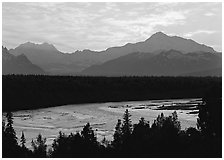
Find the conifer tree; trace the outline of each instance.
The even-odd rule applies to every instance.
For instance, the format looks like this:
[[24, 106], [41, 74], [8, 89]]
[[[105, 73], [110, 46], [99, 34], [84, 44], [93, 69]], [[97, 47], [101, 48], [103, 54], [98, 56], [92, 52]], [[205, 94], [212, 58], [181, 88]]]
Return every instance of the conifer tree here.
[[13, 127], [13, 114], [10, 112], [9, 111], [6, 115], [7, 121], [8, 122], [5, 129], [5, 133], [7, 137], [8, 141], [9, 144], [10, 142], [10, 146], [11, 145], [17, 146], [18, 145], [17, 140], [16, 133]]
[[130, 113], [129, 112], [127, 108], [126, 110], [123, 117], [123, 122], [121, 130], [122, 128], [122, 134], [125, 139], [126, 136], [126, 138], [130, 136], [132, 132], [132, 126], [130, 117], [131, 117]]
[[[59, 134], [59, 135], [55, 140], [54, 138], [54, 142], [52, 144], [52, 149], [53, 149], [50, 154], [51, 154], [51, 157], [62, 157], [65, 152], [66, 154], [67, 150], [67, 145], [71, 145], [68, 143], [69, 137], [65, 135], [65, 134], [60, 131]], [[71, 135], [72, 136], [73, 136], [72, 132]]]
[[145, 121], [145, 120], [142, 116], [141, 119], [140, 118], [139, 123], [134, 125], [133, 134], [135, 136], [137, 136], [137, 138], [141, 138], [139, 139], [143, 138], [143, 136], [148, 134], [150, 128], [149, 123], [149, 121]]
[[180, 120], [179, 122], [178, 118], [177, 113], [175, 110], [172, 114], [172, 121], [175, 128], [179, 131], [181, 130]]
[[115, 132], [113, 136], [113, 138], [114, 138], [112, 143], [115, 148], [116, 146], [116, 148], [122, 144], [122, 131], [121, 127], [122, 123], [121, 125], [121, 121], [119, 118], [115, 128]]
[[22, 132], [21, 141], [20, 139], [21, 145], [22, 146], [20, 147], [25, 148], [26, 138], [25, 140], [24, 132]]
[[47, 156], [47, 150], [46, 152], [47, 145], [45, 144], [46, 142], [46, 138], [43, 139], [41, 134], [40, 134], [36, 137], [38, 138], [34, 141], [32, 140], [31, 144], [33, 148], [34, 151], [33, 152], [35, 157], [43, 158]]
[[87, 123], [84, 127], [82, 131], [81, 130], [81, 134], [85, 141], [86, 140], [90, 142], [96, 143], [97, 142], [96, 137], [93, 130], [92, 129], [89, 123]]

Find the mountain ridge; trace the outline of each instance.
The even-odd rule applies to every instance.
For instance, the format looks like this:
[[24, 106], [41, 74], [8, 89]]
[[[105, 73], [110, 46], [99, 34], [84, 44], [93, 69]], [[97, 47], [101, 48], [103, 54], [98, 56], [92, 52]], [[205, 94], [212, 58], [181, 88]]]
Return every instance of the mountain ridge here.
[[[174, 38], [188, 41], [204, 47], [206, 47], [210, 49], [209, 52], [218, 52], [211, 47], [204, 44], [201, 44], [191, 39], [187, 39], [179, 36], [169, 36], [162, 32], [156, 32], [156, 33], [152, 35], [144, 41], [142, 41], [134, 43], [127, 43], [124, 45], [120, 46], [108, 47], [107, 49], [99, 51], [90, 50], [90, 49], [77, 50], [73, 52], [67, 53], [69, 52], [62, 52], [57, 49], [54, 45], [46, 42], [40, 43], [40, 44], [32, 42], [26, 42], [22, 44], [21, 44], [15, 48], [9, 50], [13, 50], [20, 47], [21, 46], [30, 46], [28, 45], [35, 46], [50, 46], [56, 50], [57, 51], [61, 53], [67, 54], [71, 54], [83, 52], [87, 52], [98, 53], [107, 51], [114, 48], [119, 48], [132, 45], [141, 44], [145, 42], [148, 42], [156, 37], [156, 39], [159, 38], [163, 39], [166, 38]], [[166, 49], [169, 50], [171, 49]], [[189, 50], [188, 52], [190, 52]]]
[[111, 60], [130, 54], [138, 52], [141, 53], [146, 53], [150, 54], [149, 57], [152, 55], [157, 55], [164, 51], [168, 51], [172, 49], [179, 51], [184, 54], [199, 52], [208, 52], [213, 54], [219, 54], [211, 47], [207, 46], [203, 44], [200, 44], [195, 41], [176, 36], [169, 36], [161, 32], [157, 32], [150, 37], [144, 41], [139, 42], [135, 43], [128, 43], [122, 46], [110, 47], [105, 50], [99, 51], [92, 51], [88, 49], [85, 49], [81, 51], [77, 50], [71, 53], [64, 53], [59, 51], [54, 45], [47, 43], [38, 44], [34, 44], [30, 42], [25, 43], [19, 46], [14, 49], [10, 49], [9, 52], [15, 55], [25, 54], [30, 61], [36, 65], [40, 66], [46, 71], [52, 74], [63, 74], [67, 73], [71, 74], [75, 74], [79, 73], [93, 65], [99, 65]]
[[[158, 54], [154, 55], [149, 53], [140, 53], [138, 52], [126, 55], [106, 62], [100, 65], [95, 65], [85, 69], [81, 72], [83, 75], [100, 76], [179, 76], [186, 75], [189, 73], [195, 73], [194, 76], [198, 71], [198, 73], [205, 70], [211, 70], [215, 68], [220, 68], [222, 63], [220, 57], [216, 56], [216, 55], [209, 52], [192, 53], [184, 54], [182, 52], [175, 50], [170, 50], [168, 51], [162, 51]], [[218, 70], [216, 75], [220, 76], [220, 70]], [[211, 72], [207, 72], [208, 74], [203, 76], [209, 76]]]
[[16, 56], [13, 55], [9, 53], [7, 48], [2, 46], [2, 73], [3, 75], [8, 74], [46, 74], [41, 68], [31, 63], [25, 55], [23, 54]]

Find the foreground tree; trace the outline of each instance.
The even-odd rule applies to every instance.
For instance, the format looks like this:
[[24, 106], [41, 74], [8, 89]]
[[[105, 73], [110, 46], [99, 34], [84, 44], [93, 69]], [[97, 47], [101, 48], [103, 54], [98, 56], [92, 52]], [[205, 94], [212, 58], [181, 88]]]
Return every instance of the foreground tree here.
[[19, 151], [20, 149], [20, 153], [19, 157], [24, 158], [28, 158], [33, 157], [32, 152], [33, 151], [29, 150], [25, 145], [26, 141], [26, 139], [23, 131], [20, 139], [20, 147]]
[[197, 121], [197, 126], [199, 130], [201, 133], [202, 142], [204, 145], [203, 149], [206, 153], [208, 157], [220, 157], [222, 154], [222, 103], [222, 92], [220, 88], [215, 86], [213, 86], [207, 93], [203, 100], [204, 100], [204, 105], [199, 106], [199, 113]]
[[135, 136], [139, 138], [144, 138], [141, 136], [145, 135], [148, 135], [149, 133], [150, 126], [149, 125], [149, 121], [145, 121], [145, 120], [142, 116], [139, 121], [139, 123], [134, 125], [133, 134]]
[[34, 157], [43, 158], [47, 157], [47, 150], [46, 152], [47, 145], [45, 144], [46, 142], [46, 138], [42, 138], [42, 136], [43, 135], [39, 134], [34, 142], [33, 139], [31, 143], [31, 144], [33, 148], [33, 151]]
[[220, 137], [221, 135], [221, 121], [222, 123], [221, 118], [222, 120], [221, 111], [222, 103], [221, 98], [216, 98], [218, 99], [206, 99], [205, 104], [206, 105], [200, 106], [199, 111], [199, 113], [197, 121], [197, 126], [198, 128], [204, 136], [208, 137], [212, 137], [216, 136]]
[[126, 109], [123, 117], [123, 122], [121, 130], [122, 130], [122, 137], [124, 141], [124, 142], [129, 138], [132, 133], [132, 126], [130, 117], [131, 117], [130, 113], [129, 113], [128, 109]]
[[21, 143], [21, 147], [24, 148], [25, 148], [26, 138], [25, 140], [24, 132], [22, 132], [20, 143]]
[[89, 123], [87, 123], [84, 127], [82, 131], [81, 132], [81, 136], [83, 140], [83, 144], [85, 147], [86, 152], [84, 152], [89, 154], [89, 156], [94, 155], [94, 156], [98, 154], [98, 144], [96, 136]]
[[82, 131], [81, 130], [81, 135], [83, 138], [85, 140], [91, 143], [97, 143], [96, 137], [93, 130], [92, 129], [90, 125], [90, 123], [87, 123], [84, 127]]
[[161, 157], [174, 157], [178, 156], [179, 148], [178, 149], [179, 144], [178, 139], [180, 131], [180, 123], [178, 120], [177, 113], [175, 112], [173, 112], [171, 116], [165, 117], [163, 113], [161, 113], [154, 122], [151, 127], [151, 137], [150, 135], [151, 143], [151, 148], [152, 154], [154, 154], [156, 156], [161, 155]]
[[67, 152], [69, 152], [67, 148], [69, 144], [68, 141], [68, 135], [67, 137], [64, 133], [63, 134], [60, 130], [59, 135], [56, 139], [55, 138], [53, 143], [52, 145], [52, 149], [53, 149], [50, 156], [53, 157], [59, 157], [57, 158], [61, 157], [59, 158], [67, 157], [68, 155], [67, 156], [64, 154], [70, 154]]
[[[133, 128], [132, 137], [132, 148], [131, 152], [137, 154], [140, 158], [143, 154], [151, 152], [150, 151], [150, 145], [151, 143], [150, 138], [151, 134], [150, 133], [150, 128], [149, 121], [147, 121], [142, 117], [141, 117], [138, 124], [134, 124]], [[140, 154], [142, 155], [139, 155]]]
[[8, 122], [5, 129], [5, 133], [7, 136], [9, 145], [13, 146], [17, 146], [18, 145], [17, 140], [16, 133], [13, 127], [13, 114], [10, 112], [9, 111], [6, 115], [7, 121]]
[[114, 138], [112, 143], [113, 147], [119, 150], [120, 150], [120, 148], [122, 144], [122, 131], [121, 126], [122, 124], [120, 119], [118, 119], [118, 121], [115, 127], [115, 131], [113, 137]]
[[20, 152], [19, 151], [19, 147], [17, 141], [16, 133], [13, 127], [13, 114], [10, 112], [9, 111], [6, 115], [7, 122], [6, 126], [4, 120], [3, 123], [2, 129], [3, 129], [2, 139], [3, 153], [3, 157], [19, 157]]

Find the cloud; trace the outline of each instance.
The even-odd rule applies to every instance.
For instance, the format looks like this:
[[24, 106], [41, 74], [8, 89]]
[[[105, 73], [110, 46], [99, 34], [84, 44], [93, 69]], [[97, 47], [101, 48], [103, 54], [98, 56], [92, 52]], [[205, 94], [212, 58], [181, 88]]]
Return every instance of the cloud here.
[[105, 21], [103, 22], [112, 26], [115, 26], [119, 28], [125, 30], [123, 31], [129, 32], [132, 34], [138, 35], [140, 36], [147, 37], [155, 30], [157, 26], [162, 26], [179, 25], [183, 25], [185, 22], [185, 14], [184, 12], [172, 11], [168, 11], [160, 14], [151, 14], [143, 16], [139, 16], [138, 18], [132, 19], [126, 20], [128, 19], [121, 19], [109, 18], [102, 20]]
[[[45, 41], [50, 43], [57, 44], [57, 48], [62, 51], [71, 52], [77, 49], [81, 50], [87, 48], [95, 50], [105, 49], [112, 46], [119, 46], [129, 42], [133, 43], [144, 40], [157, 31], [163, 31], [168, 34], [173, 33], [173, 35], [182, 35], [185, 33], [185, 37], [191, 37], [203, 34], [217, 36], [210, 31], [221, 32], [221, 8], [219, 3], [154, 3], [150, 2], [128, 3], [109, 2], [109, 3], [102, 2], [92, 3], [71, 2], [61, 3], [58, 2], [54, 3], [45, 2], [39, 3], [26, 3], [22, 2], [18, 3], [12, 2], [11, 3], [3, 2], [2, 7], [2, 37], [4, 44], [8, 44], [8, 48], [14, 48], [22, 42], [30, 41], [39, 43]], [[216, 46], [221, 45], [217, 43]]]
[[208, 12], [203, 15], [207, 16], [211, 17], [209, 16], [214, 16], [215, 14], [211, 12]]
[[196, 30], [198, 31], [189, 32], [184, 34], [184, 37], [192, 37], [198, 34], [212, 34], [216, 33], [216, 31], [208, 30]]

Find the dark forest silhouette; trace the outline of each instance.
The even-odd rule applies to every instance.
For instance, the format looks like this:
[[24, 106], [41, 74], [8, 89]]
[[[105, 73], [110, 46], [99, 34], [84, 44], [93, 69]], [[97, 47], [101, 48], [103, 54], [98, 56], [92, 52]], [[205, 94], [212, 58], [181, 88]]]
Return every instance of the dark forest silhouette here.
[[18, 144], [16, 135], [13, 126], [13, 122], [12, 113], [8, 112], [6, 116], [7, 118], [7, 124], [3, 121], [2, 135], [3, 145], [3, 157], [82, 157], [222, 157], [222, 137], [221, 98], [221, 89], [214, 88], [209, 91], [203, 99], [204, 104], [199, 107], [199, 113], [198, 117], [197, 128], [190, 127], [185, 130], [180, 129], [180, 123], [178, 120], [177, 113], [173, 112], [170, 116], [166, 117], [162, 113], [156, 118], [152, 124], [151, 124], [142, 117], [140, 119], [138, 124], [132, 124], [131, 120], [131, 116], [128, 110], [126, 110], [122, 120], [119, 119], [115, 127], [114, 138], [112, 142], [108, 141], [104, 138], [101, 142], [98, 142], [96, 136], [89, 123], [86, 124], [81, 132], [73, 133], [69, 135], [60, 132], [57, 138], [53, 142], [52, 147], [48, 152], [46, 149], [46, 139], [39, 134], [36, 139], [32, 141], [33, 150], [29, 150], [25, 145], [26, 141], [23, 133], [20, 140], [21, 144]]
[[62, 76], [25, 75], [6, 75], [2, 77], [2, 90], [3, 112], [27, 109], [36, 109], [42, 107], [51, 107], [70, 104], [86, 103], [109, 102], [125, 101], [148, 100], [178, 98], [202, 98], [206, 92], [210, 90], [211, 87], [221, 88], [222, 84], [222, 77], [96, 77]]
[[[3, 77], [3, 112], [7, 112], [6, 117], [6, 121], [2, 121], [2, 135], [3, 157], [99, 157], [222, 157], [222, 90], [222, 78], [214, 77], [130, 77], [82, 77], [60, 76], [8, 75]], [[50, 150], [47, 150], [46, 140], [40, 133], [31, 143], [32, 149], [26, 148], [26, 133], [24, 132], [21, 137], [17, 137], [13, 125], [13, 116], [11, 111], [26, 109], [35, 109], [41, 107], [48, 107], [68, 104], [101, 102], [114, 101], [159, 99], [174, 98], [191, 98], [199, 98], [203, 97], [203, 103], [198, 107], [199, 111], [197, 123], [197, 128], [190, 127], [185, 130], [181, 130], [176, 111], [167, 117], [162, 114], [157, 117], [153, 122], [149, 122], [141, 116], [138, 124], [132, 124], [130, 114], [127, 109], [124, 114], [123, 119], [119, 119], [116, 125], [112, 141], [108, 141], [105, 137], [100, 143], [97, 139], [96, 135], [90, 125], [91, 122], [86, 124], [81, 132], [73, 133], [69, 135], [59, 132], [58, 136], [54, 141]]]

